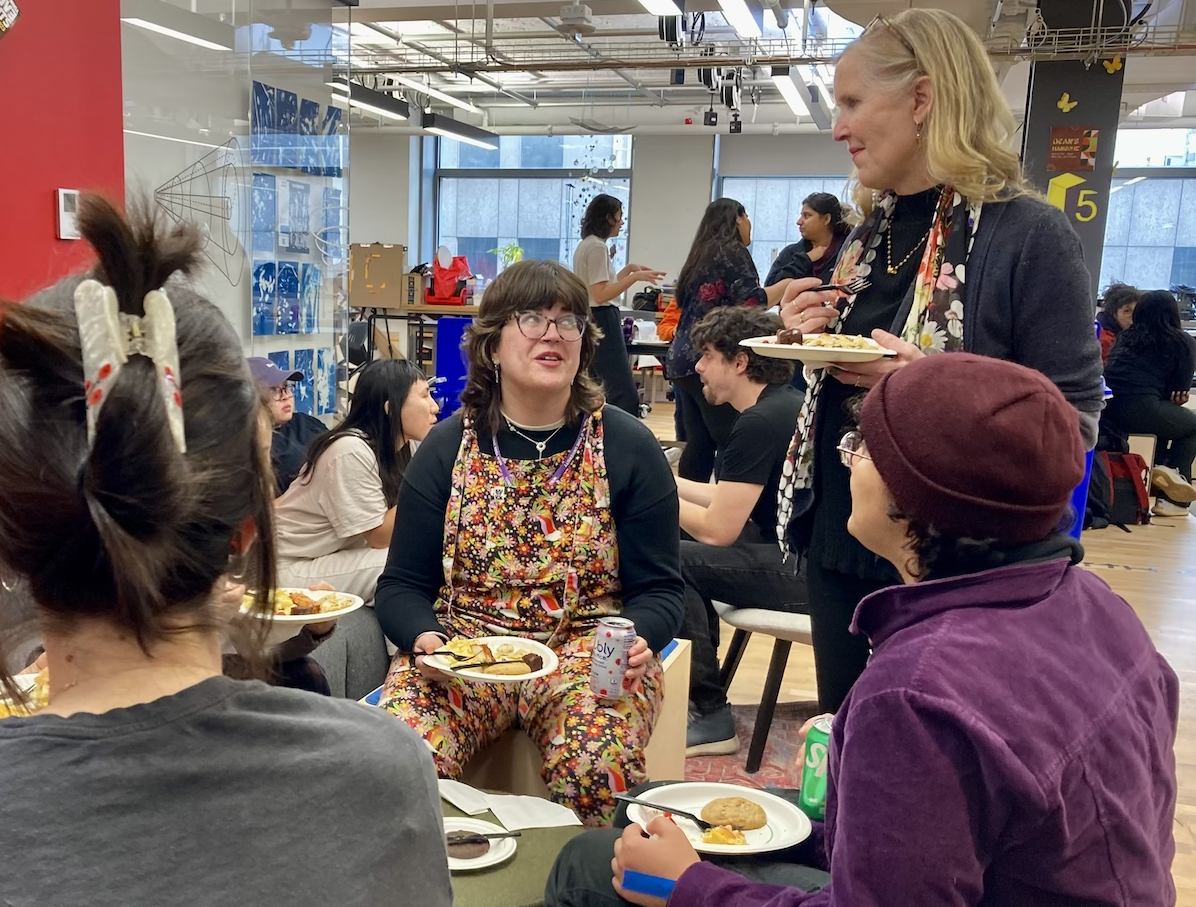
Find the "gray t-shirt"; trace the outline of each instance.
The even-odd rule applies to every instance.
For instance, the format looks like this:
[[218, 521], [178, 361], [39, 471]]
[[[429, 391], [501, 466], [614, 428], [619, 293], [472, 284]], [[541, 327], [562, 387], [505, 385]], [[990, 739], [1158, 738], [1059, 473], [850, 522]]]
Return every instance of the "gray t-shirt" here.
[[430, 754], [421, 739], [399, 718], [357, 703], [219, 677], [155, 701], [98, 715], [40, 716], [0, 721], [0, 902], [6, 907], [178, 905], [278, 907], [391, 905], [409, 900], [416, 889], [421, 907], [451, 907], [452, 899], [436, 779]]
[[604, 282], [615, 282], [617, 277], [606, 242], [595, 236], [591, 235], [582, 240], [574, 254], [572, 271], [586, 284], [589, 291], [591, 306], [618, 304], [618, 298], [602, 303], [596, 302], [593, 297], [593, 284]]

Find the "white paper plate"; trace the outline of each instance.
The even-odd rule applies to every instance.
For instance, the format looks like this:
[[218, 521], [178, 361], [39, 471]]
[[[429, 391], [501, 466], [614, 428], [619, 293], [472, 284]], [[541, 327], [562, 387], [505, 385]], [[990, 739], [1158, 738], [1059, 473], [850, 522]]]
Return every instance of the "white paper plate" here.
[[451, 675], [472, 681], [488, 683], [502, 683], [521, 682], [549, 675], [558, 668], [559, 660], [555, 652], [539, 641], [515, 636], [495, 636], [478, 638], [472, 641], [494, 647], [503, 643], [512, 645], [520, 657], [525, 654], [534, 653], [540, 655], [543, 660], [543, 666], [541, 670], [521, 675], [496, 675], [466, 668], [456, 668], [457, 662], [449, 656], [439, 655], [428, 656], [425, 660], [428, 665]]
[[278, 589], [282, 592], [301, 592], [317, 600], [329, 595], [336, 595], [341, 598], [351, 600], [351, 604], [343, 608], [328, 613], [297, 615], [276, 615], [272, 616], [250, 611], [243, 605], [240, 613], [259, 619], [271, 621], [271, 628], [266, 640], [268, 646], [275, 646], [297, 635], [306, 625], [339, 619], [363, 607], [365, 603], [361, 597], [347, 593], [291, 588]]
[[[813, 365], [819, 365], [843, 363], [860, 363], [895, 357], [896, 353], [876, 345], [874, 349], [841, 349], [792, 344], [779, 344], [774, 334], [762, 337], [750, 338], [740, 341], [740, 345], [750, 348], [760, 355], [773, 358], [797, 360]], [[804, 337], [811, 338], [821, 335], [809, 334]], [[876, 343], [869, 339], [869, 343]]]
[[[490, 850], [480, 857], [469, 859], [448, 858], [448, 865], [451, 872], [466, 872], [479, 870], [500, 864], [511, 858], [515, 854], [517, 846], [517, 838], [503, 838], [490, 841]], [[445, 833], [456, 831], [465, 831], [491, 834], [505, 833], [506, 829], [496, 824], [473, 818], [446, 817], [443, 821]]]
[[[674, 817], [675, 822], [685, 833], [696, 850], [704, 853], [724, 855], [751, 855], [785, 849], [799, 844], [811, 834], [812, 828], [809, 818], [794, 805], [776, 796], [760, 790], [722, 783], [685, 782], [658, 787], [640, 794], [641, 799], [661, 806], [684, 811], [700, 817], [702, 809], [712, 800], [724, 797], [740, 797], [758, 804], [765, 810], [769, 824], [760, 829], [745, 831], [746, 846], [707, 844], [702, 841], [702, 833], [695, 823], [681, 817]], [[631, 821], [645, 826], [660, 815], [660, 811], [629, 803], [627, 813]]]

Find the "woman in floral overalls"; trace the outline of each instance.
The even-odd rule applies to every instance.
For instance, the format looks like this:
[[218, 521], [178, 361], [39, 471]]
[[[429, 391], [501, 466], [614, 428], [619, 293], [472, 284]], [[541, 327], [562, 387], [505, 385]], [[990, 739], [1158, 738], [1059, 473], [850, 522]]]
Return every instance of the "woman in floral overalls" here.
[[[634, 417], [608, 406], [587, 372], [599, 340], [596, 328], [587, 321], [588, 297], [584, 283], [556, 262], [528, 261], [510, 267], [488, 288], [466, 340], [470, 369], [460, 412], [432, 431], [409, 465], [399, 499], [388, 565], [379, 582], [376, 611], [383, 628], [398, 648], [381, 703], [424, 736], [442, 776], [457, 777], [472, 757], [514, 726], [523, 729], [544, 753], [543, 777], [554, 799], [573, 808], [588, 825], [608, 822], [614, 811], [614, 796], [645, 780], [644, 753], [662, 698], [662, 673], [656, 653], [671, 640], [681, 625], [682, 591], [678, 559], [678, 501], [670, 469], [653, 434]], [[550, 676], [515, 684], [484, 684], [446, 676], [423, 661], [448, 638], [508, 635], [538, 638], [557, 651], [561, 667]], [[637, 632], [621, 699], [599, 700], [589, 690], [590, 650], [597, 622], [610, 614], [632, 619]]]

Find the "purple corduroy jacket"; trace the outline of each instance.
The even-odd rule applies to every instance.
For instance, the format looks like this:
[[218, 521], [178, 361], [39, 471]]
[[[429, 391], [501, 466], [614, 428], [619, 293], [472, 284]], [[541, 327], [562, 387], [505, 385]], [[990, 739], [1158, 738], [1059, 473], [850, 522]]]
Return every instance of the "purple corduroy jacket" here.
[[1170, 868], [1174, 851], [1172, 824], [1176, 800], [1174, 745], [1178, 708], [1178, 681], [1129, 605], [1096, 576], [1059, 559], [1003, 567], [983, 573], [886, 589], [861, 601], [853, 627], [872, 641], [873, 657], [833, 722], [826, 822], [815, 830], [832, 882], [818, 893], [758, 884], [707, 862], [685, 871], [670, 898], [670, 907], [948, 907], [1168, 907], [1176, 902]]

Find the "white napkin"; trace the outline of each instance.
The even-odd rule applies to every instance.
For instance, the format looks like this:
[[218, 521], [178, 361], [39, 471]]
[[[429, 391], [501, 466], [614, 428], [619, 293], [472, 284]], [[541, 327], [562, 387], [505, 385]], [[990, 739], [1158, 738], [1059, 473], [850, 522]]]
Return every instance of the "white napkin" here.
[[453, 780], [441, 779], [438, 782], [439, 792], [441, 797], [468, 815], [473, 816], [483, 814], [489, 810], [485, 794], [467, 784]]
[[532, 796], [498, 795], [486, 794], [485, 799], [487, 804], [501, 824], [509, 831], [526, 829], [577, 826], [583, 824], [571, 809], [551, 801]]

